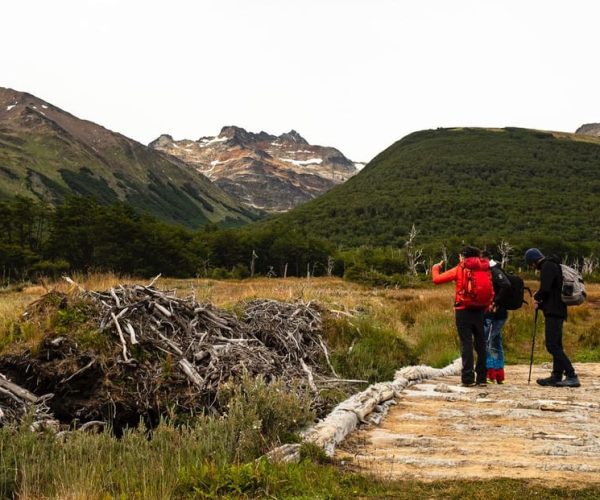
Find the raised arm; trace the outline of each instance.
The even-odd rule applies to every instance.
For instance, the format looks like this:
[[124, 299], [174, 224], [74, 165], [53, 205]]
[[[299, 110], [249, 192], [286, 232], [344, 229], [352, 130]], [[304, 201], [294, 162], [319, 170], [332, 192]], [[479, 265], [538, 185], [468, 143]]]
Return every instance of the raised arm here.
[[458, 266], [455, 267], [442, 273], [440, 271], [441, 263], [437, 263], [432, 268], [432, 280], [434, 284], [441, 284], [449, 282], [456, 280], [457, 270], [458, 270]]

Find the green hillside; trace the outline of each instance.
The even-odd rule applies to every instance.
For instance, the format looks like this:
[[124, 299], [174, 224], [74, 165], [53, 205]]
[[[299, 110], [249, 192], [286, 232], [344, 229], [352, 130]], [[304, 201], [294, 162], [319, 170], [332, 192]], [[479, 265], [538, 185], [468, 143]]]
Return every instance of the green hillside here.
[[229, 226], [243, 224], [258, 217], [193, 169], [174, 158], [162, 154], [126, 137], [88, 121], [82, 120], [32, 95], [0, 88], [0, 200], [12, 198], [16, 195], [57, 205], [71, 195], [92, 197], [105, 204], [123, 202], [166, 221], [190, 227], [197, 227], [208, 222]]
[[413, 223], [418, 227], [420, 242], [440, 242], [452, 240], [481, 241], [505, 238], [511, 241], [557, 240], [571, 242], [596, 241], [600, 239], [600, 139], [570, 134], [510, 128], [504, 129], [457, 128], [420, 131], [403, 138], [374, 158], [359, 174], [320, 197], [287, 213], [264, 222], [281, 228], [296, 227], [343, 245], [402, 245]]

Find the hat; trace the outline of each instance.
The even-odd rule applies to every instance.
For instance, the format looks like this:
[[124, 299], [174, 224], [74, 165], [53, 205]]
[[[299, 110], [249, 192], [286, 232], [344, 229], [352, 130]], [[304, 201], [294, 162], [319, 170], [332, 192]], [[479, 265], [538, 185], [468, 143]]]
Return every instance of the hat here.
[[539, 249], [535, 248], [529, 248], [525, 253], [524, 257], [527, 264], [531, 264], [536, 262], [543, 258], [544, 258], [544, 256]]

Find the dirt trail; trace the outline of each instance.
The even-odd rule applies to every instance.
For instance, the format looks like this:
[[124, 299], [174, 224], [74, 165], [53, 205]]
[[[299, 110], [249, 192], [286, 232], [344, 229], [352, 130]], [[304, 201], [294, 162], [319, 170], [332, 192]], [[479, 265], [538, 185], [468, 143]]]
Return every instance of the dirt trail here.
[[534, 367], [531, 385], [527, 386], [528, 366], [507, 366], [507, 384], [484, 387], [462, 388], [458, 377], [434, 379], [414, 386], [407, 390], [378, 427], [371, 426], [357, 432], [341, 446], [336, 455], [358, 470], [369, 472], [391, 479], [415, 479], [424, 480], [493, 478], [500, 477], [543, 480], [545, 484], [556, 485], [569, 481], [579, 485], [600, 481], [600, 364], [577, 364], [576, 368], [583, 385], [579, 389], [545, 388], [535, 384], [535, 379], [549, 375], [549, 369]]

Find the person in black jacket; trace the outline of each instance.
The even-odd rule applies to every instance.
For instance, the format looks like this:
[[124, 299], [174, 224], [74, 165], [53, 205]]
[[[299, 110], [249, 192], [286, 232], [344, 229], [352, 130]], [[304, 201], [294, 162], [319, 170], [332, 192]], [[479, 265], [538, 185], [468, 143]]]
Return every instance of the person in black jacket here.
[[579, 387], [580, 383], [572, 364], [563, 349], [562, 341], [563, 331], [563, 324], [567, 317], [567, 307], [561, 299], [562, 277], [562, 271], [559, 263], [556, 259], [545, 257], [538, 248], [529, 248], [524, 255], [526, 263], [540, 271], [540, 288], [534, 295], [536, 308], [543, 311], [545, 319], [545, 336], [546, 348], [553, 358], [553, 369], [550, 377], [537, 380], [538, 385], [564, 387]]
[[501, 304], [505, 303], [506, 296], [510, 293], [511, 285], [509, 280], [498, 263], [491, 258], [491, 254], [484, 250], [481, 257], [489, 259], [489, 263], [492, 276], [492, 282], [494, 290], [494, 299], [490, 308], [484, 315], [484, 332], [486, 340], [486, 365], [488, 382], [493, 383], [503, 384], [505, 379], [504, 364], [504, 353], [502, 339], [502, 329], [508, 318], [508, 312]]

